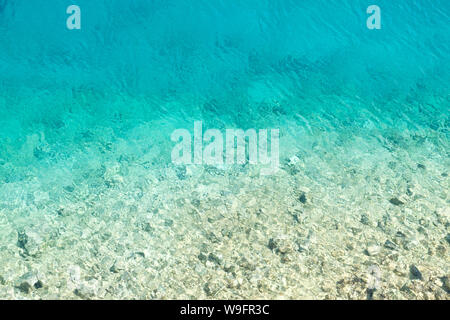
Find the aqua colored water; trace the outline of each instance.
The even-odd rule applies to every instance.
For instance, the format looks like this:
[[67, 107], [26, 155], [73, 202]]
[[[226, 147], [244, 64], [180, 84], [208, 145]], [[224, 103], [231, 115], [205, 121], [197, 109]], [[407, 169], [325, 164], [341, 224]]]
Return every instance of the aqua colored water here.
[[[448, 284], [442, 279], [449, 276], [449, 184], [450, 2], [446, 0], [349, 1], [251, 0], [242, 1], [202, 0], [102, 0], [50, 1], [0, 0], [0, 249], [0, 298], [280, 298], [366, 298], [367, 266], [376, 265], [382, 272], [378, 298], [448, 298]], [[204, 129], [279, 129], [279, 170], [275, 175], [260, 176], [258, 166], [175, 165], [171, 159], [173, 130], [183, 128], [193, 133], [195, 121], [202, 121]], [[81, 30], [68, 30], [66, 8], [73, 3], [81, 8]], [[381, 9], [381, 29], [368, 29], [366, 7], [375, 4]], [[412, 280], [408, 270], [413, 264], [423, 271], [425, 281]], [[206, 263], [197, 258], [206, 245], [205, 257], [211, 252], [223, 257]], [[364, 279], [362, 288], [341, 279], [356, 275]], [[272, 238], [280, 242], [278, 251], [266, 246]], [[208, 286], [228, 289], [214, 291], [197, 279], [209, 279]], [[385, 246], [388, 240], [395, 244], [395, 251]], [[345, 283], [352, 289], [341, 288], [335, 283]], [[36, 290], [37, 278], [45, 285]], [[253, 266], [248, 270], [244, 258]], [[400, 290], [406, 284], [411, 291]], [[237, 270], [230, 274], [228, 265]]]

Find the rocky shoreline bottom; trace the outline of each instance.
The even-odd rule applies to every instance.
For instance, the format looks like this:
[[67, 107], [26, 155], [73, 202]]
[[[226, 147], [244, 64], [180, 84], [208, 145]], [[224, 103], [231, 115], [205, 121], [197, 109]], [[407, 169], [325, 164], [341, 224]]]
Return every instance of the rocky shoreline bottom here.
[[293, 156], [284, 160], [281, 170], [274, 176], [260, 176], [256, 167], [242, 166], [227, 170], [204, 166], [167, 167], [154, 172], [138, 165], [113, 164], [76, 184], [53, 190], [43, 190], [39, 184], [19, 185], [3, 185], [3, 192], [18, 201], [3, 201], [0, 207], [0, 298], [5, 299], [449, 299], [449, 209], [447, 201], [448, 177], [439, 165], [419, 166], [411, 160], [376, 162], [367, 170], [357, 163], [332, 166], [328, 163]]

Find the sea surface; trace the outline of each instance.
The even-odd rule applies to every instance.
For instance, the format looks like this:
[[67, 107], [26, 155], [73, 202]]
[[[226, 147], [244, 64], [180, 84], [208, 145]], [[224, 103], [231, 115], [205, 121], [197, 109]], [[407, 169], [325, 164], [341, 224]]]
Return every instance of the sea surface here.
[[[450, 0], [227, 0], [0, 0], [0, 298], [5, 299], [346, 299], [448, 299], [450, 290], [449, 119], [450, 109]], [[176, 128], [190, 131], [194, 142], [194, 123], [201, 121], [204, 131], [214, 128], [225, 135], [226, 129], [279, 130], [279, 171], [261, 175], [261, 164], [175, 164], [171, 158], [176, 142], [170, 137]], [[81, 10], [81, 29], [68, 30], [66, 8], [75, 3]], [[377, 5], [381, 11], [381, 29], [367, 28], [368, 6]]]

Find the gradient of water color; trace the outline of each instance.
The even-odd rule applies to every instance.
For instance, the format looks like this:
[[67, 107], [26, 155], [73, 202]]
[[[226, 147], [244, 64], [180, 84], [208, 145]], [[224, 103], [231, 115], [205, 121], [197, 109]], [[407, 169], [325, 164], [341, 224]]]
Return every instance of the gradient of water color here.
[[[171, 133], [179, 127], [193, 131], [194, 121], [202, 121], [205, 128], [256, 128], [276, 128], [280, 130], [280, 161], [283, 166], [278, 191], [269, 181], [245, 172], [236, 178], [237, 189], [229, 188], [229, 181], [219, 180], [218, 187], [229, 190], [220, 199], [235, 198], [252, 206], [264, 205], [264, 189], [289, 212], [293, 210], [285, 198], [296, 200], [300, 190], [306, 190], [307, 206], [301, 214], [308, 216], [310, 210], [344, 223], [344, 211], [358, 223], [362, 213], [378, 221], [384, 214], [400, 209], [388, 199], [397, 198], [408, 208], [406, 220], [417, 218], [410, 227], [416, 231], [420, 219], [439, 217], [445, 221], [437, 225], [429, 221], [426, 237], [420, 242], [438, 252], [441, 246], [448, 251], [448, 210], [450, 54], [450, 2], [445, 0], [349, 1], [252, 0], [240, 1], [166, 0], [52, 1], [0, 0], [0, 225], [0, 247], [6, 248], [0, 254], [0, 298], [28, 295], [13, 285], [27, 271], [46, 273], [43, 265], [52, 259], [52, 255], [67, 254], [78, 236], [89, 242], [90, 225], [76, 225], [81, 213], [88, 222], [92, 215], [101, 224], [103, 211], [107, 230], [110, 214], [146, 216], [152, 212], [175, 206], [174, 194], [188, 192], [189, 171], [202, 169], [179, 168], [171, 163]], [[82, 9], [82, 30], [67, 30], [65, 9], [74, 2]], [[373, 3], [381, 7], [382, 29], [368, 30], [366, 8]], [[48, 286], [45, 295], [34, 289], [32, 297], [70, 298], [71, 288], [59, 291]], [[22, 230], [38, 237], [35, 258], [20, 240]], [[149, 297], [147, 288], [136, 286], [122, 295], [115, 291], [112, 297]], [[438, 259], [439, 277], [449, 276], [449, 262], [445, 256]], [[256, 297], [251, 289], [225, 293], [225, 297]], [[391, 239], [393, 231], [383, 229], [378, 235]], [[51, 284], [63, 276], [42, 275]], [[141, 198], [152, 191], [153, 202], [142, 202]], [[225, 170], [217, 170], [218, 177], [235, 174]], [[274, 288], [265, 297], [275, 298], [279, 295]], [[421, 263], [416, 260], [405, 258], [405, 265]], [[83, 297], [109, 297], [97, 292]], [[175, 297], [170, 290], [167, 296], [156, 294], [150, 297]], [[173, 188], [162, 187], [163, 180], [173, 184]], [[184, 198], [189, 203], [195, 203], [197, 196]], [[377, 222], [372, 227], [362, 224], [358, 228], [377, 228]], [[120, 206], [112, 200], [123, 196]], [[132, 239], [134, 230], [123, 231]], [[110, 279], [99, 271], [98, 279]], [[195, 276], [187, 274], [184, 278], [187, 282]], [[180, 297], [202, 296], [184, 293]], [[86, 253], [88, 261], [96, 255]]]

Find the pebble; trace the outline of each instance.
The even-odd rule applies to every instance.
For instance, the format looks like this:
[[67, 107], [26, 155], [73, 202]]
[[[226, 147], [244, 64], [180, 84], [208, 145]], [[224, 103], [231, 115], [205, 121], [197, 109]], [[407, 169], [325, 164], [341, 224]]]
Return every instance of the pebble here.
[[422, 274], [419, 270], [415, 265], [411, 265], [410, 267], [410, 271], [411, 279], [414, 280], [423, 280], [423, 278]]
[[37, 288], [41, 288], [42, 286], [42, 282], [38, 280], [38, 278], [36, 274], [32, 272], [27, 272], [18, 279], [15, 286], [21, 291], [25, 293], [29, 293], [32, 289], [33, 287]]
[[442, 276], [442, 280], [441, 278], [443, 284], [442, 287], [446, 292], [450, 294], [450, 278], [447, 276], [443, 277]]
[[229, 263], [225, 263], [224, 267], [223, 268], [225, 272], [230, 273], [234, 272], [235, 271], [235, 267], [231, 264]]
[[366, 214], [362, 214], [361, 217], [360, 222], [365, 225], [370, 225], [370, 221], [367, 215]]
[[75, 189], [73, 186], [69, 185], [64, 187], [63, 187], [65, 191], [72, 193]]
[[174, 223], [172, 219], [167, 219], [164, 221], [164, 225], [167, 227], [172, 227]]
[[379, 254], [381, 250], [380, 246], [379, 246], [375, 244], [371, 245], [370, 244], [367, 248], [367, 251], [368, 255], [373, 256], [375, 256]]
[[205, 255], [202, 253], [201, 252], [198, 256], [198, 259], [202, 262], [206, 262], [207, 258], [206, 255]]
[[301, 193], [301, 194], [298, 199], [301, 203], [306, 204], [307, 200], [305, 193]]
[[42, 245], [44, 241], [43, 240], [37, 233], [31, 230], [27, 230], [26, 229], [18, 231], [18, 239], [17, 246], [22, 249], [24, 254], [30, 256], [35, 256], [39, 254], [41, 250]]
[[208, 256], [208, 261], [209, 261], [218, 265], [221, 265], [222, 263], [222, 256], [219, 254], [210, 253]]
[[396, 244], [389, 240], [386, 240], [384, 244], [384, 247], [391, 250], [396, 250], [397, 248]]
[[389, 201], [390, 203], [394, 205], [399, 206], [404, 204], [404, 202], [403, 202], [397, 198], [391, 198]]
[[272, 237], [270, 240], [269, 238], [268, 247], [269, 249], [273, 251], [274, 250], [278, 247], [278, 245], [274, 239]]
[[74, 283], [79, 283], [81, 279], [81, 270], [79, 266], [75, 265], [68, 267], [69, 279]]
[[77, 288], [74, 290], [74, 294], [78, 296], [83, 299], [91, 299], [96, 296], [97, 296], [98, 290], [98, 281], [94, 279], [91, 280], [91, 281], [84, 283], [79, 284]]
[[110, 272], [114, 273], [118, 273], [126, 268], [124, 262], [120, 261], [122, 260], [117, 260], [117, 262], [116, 260], [112, 266], [111, 265]]

